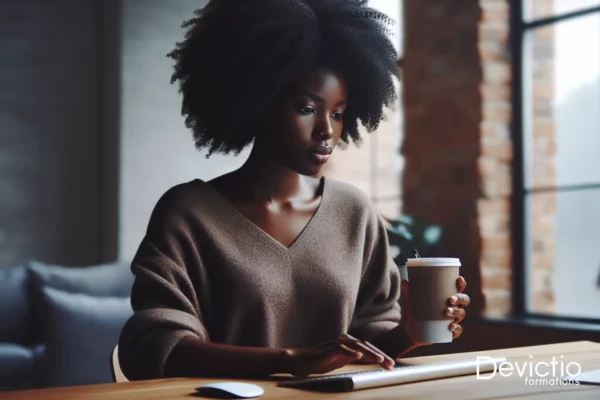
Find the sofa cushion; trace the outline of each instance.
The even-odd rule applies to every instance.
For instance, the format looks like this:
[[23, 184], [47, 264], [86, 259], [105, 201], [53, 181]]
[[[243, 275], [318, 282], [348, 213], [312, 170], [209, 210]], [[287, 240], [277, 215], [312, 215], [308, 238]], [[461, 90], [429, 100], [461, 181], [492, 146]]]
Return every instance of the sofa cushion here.
[[4, 269], [0, 269], [0, 342], [9, 342], [21, 344], [30, 344], [32, 336], [32, 306], [29, 294], [28, 277], [27, 270], [25, 266]]
[[105, 264], [81, 267], [69, 267], [42, 263], [33, 260], [29, 265], [32, 280], [37, 289], [41, 289], [41, 287], [50, 287], [66, 292], [87, 294], [91, 296], [125, 297], [130, 295], [134, 277], [131, 271], [129, 262], [121, 261]]
[[30, 377], [33, 375], [34, 365], [34, 356], [32, 350], [24, 346], [12, 343], [0, 343], [0, 380], [18, 379]]
[[82, 385], [112, 382], [110, 367], [110, 355], [119, 338], [122, 327], [133, 313], [129, 297], [95, 297], [79, 293], [69, 293], [48, 287], [42, 288], [44, 301], [48, 312], [45, 330], [46, 347], [40, 374], [40, 384], [44, 387]]

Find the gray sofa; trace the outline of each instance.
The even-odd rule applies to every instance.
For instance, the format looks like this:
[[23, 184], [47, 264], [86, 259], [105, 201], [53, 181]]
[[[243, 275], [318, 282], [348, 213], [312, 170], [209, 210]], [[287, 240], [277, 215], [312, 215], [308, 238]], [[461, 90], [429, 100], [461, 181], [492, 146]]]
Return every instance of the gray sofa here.
[[33, 261], [22, 265], [0, 270], [0, 390], [12, 390], [103, 383], [112, 381], [109, 363], [111, 349], [117, 344], [121, 328], [132, 313], [129, 297], [133, 280], [129, 262], [124, 262], [82, 267], [69, 267], [45, 264]]

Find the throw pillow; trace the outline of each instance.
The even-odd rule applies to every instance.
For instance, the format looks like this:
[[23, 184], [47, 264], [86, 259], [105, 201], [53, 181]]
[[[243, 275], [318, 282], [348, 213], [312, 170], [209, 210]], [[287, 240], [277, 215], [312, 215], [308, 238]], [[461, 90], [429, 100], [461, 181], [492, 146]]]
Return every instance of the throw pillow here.
[[28, 264], [31, 278], [33, 302], [33, 313], [35, 341], [45, 342], [45, 330], [48, 325], [46, 319], [49, 312], [46, 308], [46, 303], [43, 297], [43, 289], [47, 287], [70, 293], [78, 293], [96, 297], [129, 297], [134, 278], [130, 268], [130, 264], [124, 261], [112, 263], [82, 267], [69, 267], [49, 264], [33, 261]]
[[32, 339], [32, 305], [30, 300], [28, 283], [29, 285], [27, 270], [24, 265], [17, 267], [0, 269], [0, 342], [9, 342], [29, 345]]
[[73, 293], [81, 293], [93, 296], [125, 297], [130, 295], [134, 277], [131, 271], [129, 262], [121, 261], [112, 263], [81, 267], [71, 267], [47, 264], [35, 261], [31, 261], [29, 265], [32, 280], [37, 289], [48, 286], [56, 289]]
[[122, 327], [133, 313], [129, 297], [95, 297], [79, 293], [70, 293], [46, 287], [42, 289], [47, 312], [45, 335], [46, 349], [40, 373], [40, 383], [42, 387], [52, 387], [95, 384], [113, 382], [110, 367], [111, 352], [118, 342]]

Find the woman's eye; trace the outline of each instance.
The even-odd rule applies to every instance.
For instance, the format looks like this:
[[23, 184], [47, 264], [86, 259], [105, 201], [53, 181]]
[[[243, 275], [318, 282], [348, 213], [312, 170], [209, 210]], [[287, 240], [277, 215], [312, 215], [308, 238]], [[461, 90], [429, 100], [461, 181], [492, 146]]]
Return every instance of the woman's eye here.
[[308, 115], [314, 113], [315, 113], [315, 111], [313, 107], [307, 106], [305, 106], [300, 108], [300, 113], [304, 115]]
[[332, 114], [332, 118], [337, 121], [341, 121], [343, 118], [343, 113], [339, 112]]

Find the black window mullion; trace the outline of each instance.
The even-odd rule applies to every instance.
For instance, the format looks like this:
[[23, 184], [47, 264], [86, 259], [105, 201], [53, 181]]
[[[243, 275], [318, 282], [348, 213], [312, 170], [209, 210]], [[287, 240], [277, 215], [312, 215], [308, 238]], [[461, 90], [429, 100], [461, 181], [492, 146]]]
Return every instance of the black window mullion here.
[[513, 251], [512, 256], [513, 265], [512, 278], [513, 288], [512, 293], [512, 314], [518, 317], [526, 315], [526, 270], [525, 237], [524, 233], [527, 223], [525, 219], [525, 203], [526, 199], [524, 175], [524, 147], [522, 98], [523, 94], [523, 61], [523, 39], [525, 27], [523, 23], [523, 7], [522, 0], [510, 1], [510, 43], [512, 51], [512, 125], [511, 134], [514, 148], [513, 169], [513, 192], [511, 200], [512, 211], [511, 226], [512, 233], [511, 238]]
[[[538, 28], [544, 26], [553, 24], [567, 20], [584, 16], [590, 14], [600, 12], [600, 6], [596, 6], [576, 11], [558, 15], [546, 18], [535, 20], [528, 22], [522, 22], [524, 30]], [[518, 1], [518, 3], [522, 3], [522, 1]], [[521, 17], [521, 21], [523, 21], [522, 16]]]
[[527, 188], [523, 189], [523, 192], [529, 194], [543, 193], [554, 192], [563, 192], [578, 191], [595, 190], [600, 189], [600, 183], [595, 184], [588, 184], [570, 185], [547, 187], [535, 187], [527, 189]]
[[515, 0], [510, 2], [510, 44], [512, 51], [512, 126], [511, 133], [514, 147], [513, 170], [513, 193], [511, 199], [512, 209], [511, 228], [513, 252], [513, 315], [519, 317], [528, 317], [560, 323], [583, 323], [596, 324], [600, 323], [600, 319], [594, 318], [578, 318], [566, 316], [547, 315], [532, 312], [527, 309], [527, 298], [529, 291], [527, 279], [528, 272], [527, 265], [527, 234], [530, 223], [526, 216], [527, 203], [535, 194], [595, 190], [600, 189], [600, 182], [596, 183], [527, 188], [525, 184], [525, 137], [523, 99], [525, 94], [523, 82], [524, 74], [524, 44], [525, 36], [529, 30], [596, 13], [600, 14], [600, 6], [598, 6], [531, 21], [523, 21], [523, 0]]

